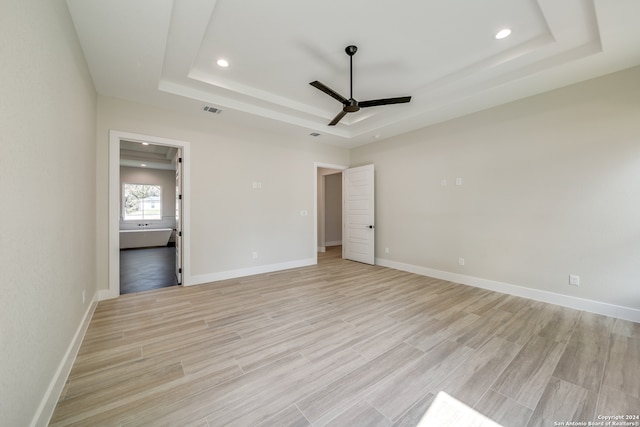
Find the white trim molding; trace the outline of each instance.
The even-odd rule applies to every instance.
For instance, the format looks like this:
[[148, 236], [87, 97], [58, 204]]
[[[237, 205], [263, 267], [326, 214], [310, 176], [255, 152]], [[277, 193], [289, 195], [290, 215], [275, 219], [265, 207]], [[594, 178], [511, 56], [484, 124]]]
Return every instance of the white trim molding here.
[[148, 142], [152, 144], [178, 147], [182, 149], [183, 166], [182, 173], [182, 193], [183, 197], [182, 214], [183, 251], [182, 284], [187, 285], [193, 283], [190, 274], [190, 152], [190, 143], [185, 141], [119, 131], [115, 130], [109, 130], [109, 186], [108, 243], [109, 247], [108, 252], [109, 263], [108, 276], [108, 289], [99, 289], [98, 294], [98, 300], [117, 298], [120, 294], [119, 271], [119, 250], [120, 186], [120, 141]]
[[52, 416], [58, 401], [61, 395], [76, 358], [81, 345], [97, 305], [97, 299], [94, 297], [88, 307], [80, 324], [55, 373], [30, 425], [32, 427], [49, 425]]
[[317, 264], [317, 260], [314, 258], [308, 258], [281, 263], [271, 264], [239, 269], [200, 275], [196, 276], [192, 276], [189, 285], [196, 285], [237, 278], [266, 273], [291, 269], [296, 268], [309, 266]]
[[502, 293], [570, 308], [640, 323], [640, 310], [587, 299], [549, 292], [491, 280], [423, 267], [384, 259], [376, 258], [376, 264], [382, 266], [434, 278]]
[[314, 162], [313, 169], [314, 176], [313, 181], [314, 185], [313, 192], [313, 214], [314, 228], [313, 245], [316, 249], [314, 259], [314, 264], [317, 264], [317, 254], [320, 253], [325, 252], [327, 244], [320, 246], [320, 242], [318, 238], [319, 228], [318, 220], [320, 220], [319, 209], [320, 208], [324, 209], [324, 194], [321, 195], [322, 200], [321, 202], [322, 206], [319, 206], [318, 201], [319, 196], [318, 193], [318, 172], [319, 168], [336, 170], [341, 172], [349, 168], [349, 166], [332, 164], [320, 162]]

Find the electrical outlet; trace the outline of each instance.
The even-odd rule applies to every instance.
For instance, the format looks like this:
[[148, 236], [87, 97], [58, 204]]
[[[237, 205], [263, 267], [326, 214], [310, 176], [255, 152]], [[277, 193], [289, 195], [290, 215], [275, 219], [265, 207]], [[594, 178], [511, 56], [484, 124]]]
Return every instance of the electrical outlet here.
[[458, 262], [460, 266], [464, 266], [465, 264], [465, 259], [463, 258], [459, 258]]
[[461, 177], [457, 177], [455, 182], [457, 186], [461, 186], [462, 184], [462, 179]]
[[444, 178], [442, 178], [440, 183], [443, 187], [447, 185], [447, 180]]
[[390, 253], [390, 249], [387, 247], [386, 246], [384, 250], [385, 254], [389, 254]]
[[254, 251], [253, 253], [252, 251], [252, 257], [253, 259], [257, 259], [258, 257], [258, 253]]
[[575, 286], [579, 286], [580, 284], [580, 276], [576, 275], [569, 275], [569, 285]]

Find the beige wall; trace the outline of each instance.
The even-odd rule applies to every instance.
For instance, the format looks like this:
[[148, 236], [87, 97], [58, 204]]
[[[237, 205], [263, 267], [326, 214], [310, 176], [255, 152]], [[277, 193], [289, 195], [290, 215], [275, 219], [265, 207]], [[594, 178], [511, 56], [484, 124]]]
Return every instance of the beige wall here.
[[[352, 165], [376, 163], [376, 253], [378, 257], [401, 263], [627, 307], [640, 309], [640, 261], [640, 79], [640, 68], [634, 68], [400, 136], [352, 151]], [[581, 286], [574, 287], [568, 285], [568, 274], [581, 275]], [[458, 265], [459, 257], [465, 259], [465, 266]], [[455, 179], [462, 178], [462, 186], [456, 186]]]
[[[313, 220], [315, 163], [347, 164], [349, 155], [347, 150], [314, 142], [304, 133], [297, 139], [282, 135], [229, 124], [203, 113], [201, 117], [183, 114], [111, 98], [99, 97], [98, 104], [97, 174], [98, 252], [98, 289], [108, 289], [108, 143], [109, 129], [185, 141], [190, 143], [191, 171], [190, 229], [191, 276], [205, 278], [221, 273], [314, 258], [315, 254], [314, 239], [315, 225]], [[252, 189], [252, 182], [261, 182], [261, 190]], [[309, 212], [309, 216], [300, 216], [301, 209]], [[258, 253], [257, 260], [252, 258], [253, 251]]]
[[2, 272], [0, 306], [0, 426], [26, 426], [31, 424], [95, 294], [95, 150], [96, 96], [64, 0], [3, 2], [0, 17], [0, 122], [2, 154], [0, 158], [0, 192], [3, 202], [0, 219], [2, 225], [0, 267]]

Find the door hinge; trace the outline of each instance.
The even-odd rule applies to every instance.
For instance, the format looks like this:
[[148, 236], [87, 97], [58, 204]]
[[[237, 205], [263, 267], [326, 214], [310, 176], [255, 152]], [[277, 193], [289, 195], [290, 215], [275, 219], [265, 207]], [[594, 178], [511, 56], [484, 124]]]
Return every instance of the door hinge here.
[[182, 200], [182, 195], [180, 195], [182, 194], [178, 195], [178, 199], [181, 200]]
[[182, 268], [179, 268], [178, 271], [179, 274], [183, 273], [182, 272]]
[[182, 163], [182, 159], [180, 156], [178, 159], [178, 163]]
[[178, 234], [179, 237], [182, 237], [182, 231], [179, 231]]

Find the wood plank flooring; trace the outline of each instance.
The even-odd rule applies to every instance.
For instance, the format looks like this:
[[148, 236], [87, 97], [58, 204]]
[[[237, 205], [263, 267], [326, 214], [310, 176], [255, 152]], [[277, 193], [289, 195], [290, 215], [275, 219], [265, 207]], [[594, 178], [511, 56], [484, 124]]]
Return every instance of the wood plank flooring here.
[[121, 296], [98, 305], [50, 425], [67, 426], [415, 426], [441, 389], [506, 427], [553, 426], [555, 422], [596, 421], [598, 415], [640, 414], [640, 325], [634, 323], [519, 298], [385, 268], [341, 260], [339, 247], [320, 255], [319, 265], [186, 288], [180, 286]]
[[175, 272], [175, 263], [176, 251], [175, 247], [154, 247], [148, 248], [127, 249], [120, 250], [120, 295], [151, 290], [171, 286], [178, 285]]

